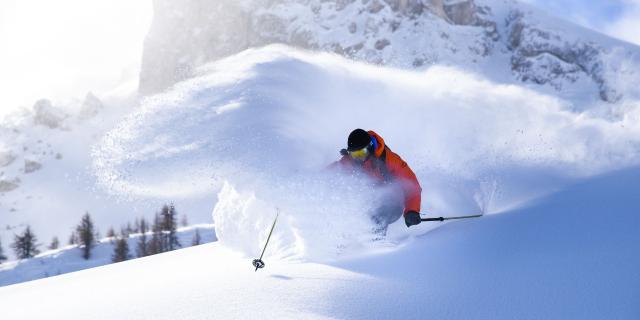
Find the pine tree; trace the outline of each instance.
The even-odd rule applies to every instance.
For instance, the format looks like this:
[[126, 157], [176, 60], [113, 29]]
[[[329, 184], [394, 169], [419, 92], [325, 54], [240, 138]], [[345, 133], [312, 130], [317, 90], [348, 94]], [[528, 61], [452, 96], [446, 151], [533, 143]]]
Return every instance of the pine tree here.
[[181, 218], [181, 224], [183, 227], [187, 227], [188, 225], [188, 218], [186, 214], [183, 214]]
[[176, 249], [182, 245], [178, 242], [177, 233], [177, 227], [176, 218], [177, 214], [174, 205], [170, 204], [171, 205], [164, 205], [161, 211], [162, 223], [163, 237], [163, 241], [164, 247], [167, 251], [171, 251]]
[[201, 237], [199, 231], [199, 229], [196, 229], [194, 236], [192, 240], [192, 246], [196, 246], [201, 244]]
[[135, 231], [133, 229], [130, 222], [127, 222], [126, 229], [125, 228], [127, 236], [127, 237]]
[[110, 238], [110, 241], [114, 241], [116, 236], [116, 234], [113, 227], [110, 227], [107, 232], [106, 235], [107, 238]]
[[58, 237], [56, 237], [54, 236], [49, 247], [50, 250], [54, 250], [59, 248], [59, 242]]
[[33, 257], [39, 253], [36, 235], [32, 231], [28, 225], [24, 232], [20, 235], [15, 235], [14, 240], [11, 246], [19, 259], [27, 259]]
[[163, 239], [162, 228], [160, 216], [157, 212], [154, 216], [154, 221], [151, 228], [152, 234], [150, 241], [148, 243], [148, 251], [149, 255], [151, 255], [164, 252]]
[[139, 219], [141, 220], [135, 220], [138, 222], [138, 226], [140, 235], [138, 239], [136, 249], [136, 253], [138, 257], [143, 257], [149, 255], [149, 245], [147, 241], [147, 236], [146, 234], [148, 230], [147, 221], [143, 218]]
[[114, 248], [114, 252], [112, 256], [112, 261], [115, 263], [125, 261], [131, 258], [131, 256], [129, 253], [128, 239], [128, 235], [125, 230], [122, 230], [126, 232], [121, 232], [121, 235], [117, 237]]
[[95, 245], [96, 241], [95, 234], [94, 225], [88, 212], [82, 217], [80, 224], [76, 227], [79, 243], [81, 246], [83, 252], [82, 257], [87, 261], [90, 257], [91, 251]]
[[1, 264], [8, 259], [7, 256], [4, 255], [4, 250], [0, 239], [0, 264]]
[[78, 237], [75, 231], [72, 231], [72, 233], [70, 235], [68, 242], [69, 245], [76, 245], [78, 242]]

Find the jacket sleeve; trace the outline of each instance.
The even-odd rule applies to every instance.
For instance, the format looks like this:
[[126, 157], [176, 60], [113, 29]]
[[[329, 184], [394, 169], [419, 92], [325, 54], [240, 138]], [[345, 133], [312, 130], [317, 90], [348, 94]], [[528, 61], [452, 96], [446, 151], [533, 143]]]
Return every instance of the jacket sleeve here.
[[405, 161], [400, 158], [397, 154], [390, 152], [387, 156], [387, 164], [389, 171], [394, 178], [399, 182], [404, 194], [404, 215], [409, 211], [413, 211], [420, 212], [421, 202], [421, 195], [422, 189], [415, 174]]
[[348, 156], [341, 156], [343, 157], [339, 160], [335, 161], [327, 166], [327, 169], [332, 170], [339, 168], [344, 168], [349, 166], [350, 164], [350, 160]]

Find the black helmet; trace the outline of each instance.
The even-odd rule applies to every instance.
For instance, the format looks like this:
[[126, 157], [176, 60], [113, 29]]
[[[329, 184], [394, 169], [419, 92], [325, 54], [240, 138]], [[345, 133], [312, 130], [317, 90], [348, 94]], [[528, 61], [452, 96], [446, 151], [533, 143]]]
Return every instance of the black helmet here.
[[371, 137], [365, 130], [361, 129], [354, 129], [349, 135], [347, 145], [347, 151], [353, 151], [361, 149], [367, 146], [371, 143]]

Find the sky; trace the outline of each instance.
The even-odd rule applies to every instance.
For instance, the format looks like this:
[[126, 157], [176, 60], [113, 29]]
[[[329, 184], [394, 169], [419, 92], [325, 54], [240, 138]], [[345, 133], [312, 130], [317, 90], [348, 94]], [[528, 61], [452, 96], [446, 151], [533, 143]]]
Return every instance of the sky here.
[[608, 35], [640, 45], [640, 6], [640, 0], [520, 0], [530, 3], [543, 9], [554, 15], [571, 21], [578, 24], [598, 31]]
[[31, 107], [37, 99], [48, 98], [63, 103], [71, 99], [82, 99], [89, 90], [99, 95], [137, 77], [142, 53], [143, 41], [152, 17], [151, 0], [105, 0], [0, 0], [0, 84], [0, 116], [19, 106]]
[[[151, 0], [55, 0], [0, 0], [0, 81], [0, 116], [20, 106], [30, 108], [39, 98], [49, 98], [56, 104], [64, 104], [73, 99], [82, 99], [90, 90], [99, 96], [126, 82], [135, 84], [138, 76], [144, 37], [152, 20], [152, 9]], [[561, 17], [612, 36], [640, 44], [640, 11], [640, 0], [521, 0], [533, 4]]]

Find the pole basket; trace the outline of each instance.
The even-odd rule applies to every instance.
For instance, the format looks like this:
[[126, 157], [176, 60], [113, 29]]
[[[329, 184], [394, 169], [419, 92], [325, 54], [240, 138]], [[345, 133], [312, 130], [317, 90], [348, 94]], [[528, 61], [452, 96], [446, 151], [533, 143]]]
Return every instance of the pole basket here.
[[265, 267], [265, 263], [260, 259], [254, 259], [252, 263], [253, 265], [256, 269], [260, 269]]

